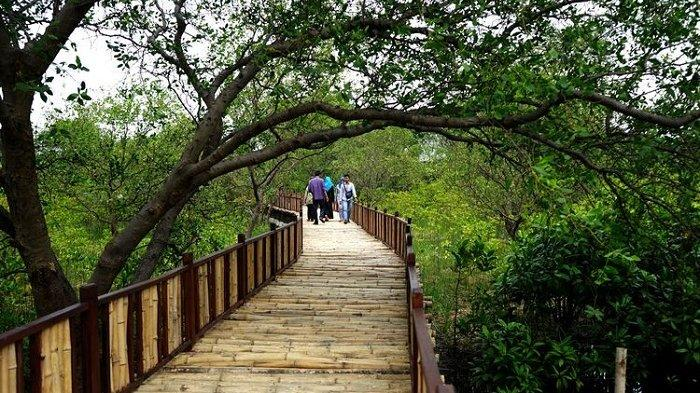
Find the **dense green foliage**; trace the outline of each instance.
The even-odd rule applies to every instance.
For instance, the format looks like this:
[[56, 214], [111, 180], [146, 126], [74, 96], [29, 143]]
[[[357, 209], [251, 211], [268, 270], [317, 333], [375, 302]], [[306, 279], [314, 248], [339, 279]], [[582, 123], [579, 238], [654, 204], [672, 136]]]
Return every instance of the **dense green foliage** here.
[[[297, 179], [316, 168], [323, 168], [332, 176], [348, 172], [358, 188], [359, 200], [413, 217], [415, 245], [426, 293], [433, 299], [432, 310], [442, 362], [449, 379], [463, 391], [534, 392], [611, 392], [615, 346], [629, 348], [628, 384], [644, 392], [696, 390], [700, 368], [700, 243], [697, 238], [699, 197], [685, 195], [683, 190], [665, 189], [659, 197], [673, 199], [689, 220], [669, 225], [662, 207], [653, 208], [627, 199], [624, 211], [602, 181], [535, 147], [527, 152], [529, 166], [515, 170], [479, 148], [472, 148], [395, 129], [340, 142], [299, 168]], [[514, 235], [506, 229], [516, 216], [523, 222]], [[696, 187], [699, 181], [697, 167], [687, 180]], [[290, 186], [300, 188], [301, 181]]]
[[[76, 287], [87, 282], [102, 248], [115, 232], [120, 230], [160, 183], [179, 154], [179, 149], [190, 133], [189, 124], [182, 114], [172, 111], [172, 101], [156, 88], [138, 89], [123, 92], [86, 108], [77, 107], [74, 112], [51, 119], [47, 128], [38, 134], [37, 141], [42, 197], [54, 248], [71, 283]], [[178, 265], [181, 254], [188, 251], [200, 256], [234, 243], [237, 233], [246, 233], [254, 203], [247, 174], [241, 173], [219, 179], [200, 191], [190, 202], [175, 223], [170, 241], [156, 270], [155, 275]], [[0, 332], [27, 322], [35, 317], [30, 290], [20, 257], [5, 238], [0, 257]], [[131, 282], [134, 269], [141, 259], [150, 238], [146, 238], [117, 279], [116, 287], [122, 287]], [[256, 233], [267, 228], [259, 222]]]

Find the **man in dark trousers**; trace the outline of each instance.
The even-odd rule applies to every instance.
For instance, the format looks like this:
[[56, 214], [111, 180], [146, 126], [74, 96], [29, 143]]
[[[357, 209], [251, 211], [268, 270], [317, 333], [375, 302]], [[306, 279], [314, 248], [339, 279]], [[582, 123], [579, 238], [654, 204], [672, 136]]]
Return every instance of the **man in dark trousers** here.
[[318, 225], [319, 217], [318, 209], [322, 207], [327, 197], [324, 187], [324, 181], [321, 176], [322, 176], [322, 171], [316, 171], [313, 178], [309, 181], [308, 186], [309, 191], [313, 196], [314, 221], [314, 225]]

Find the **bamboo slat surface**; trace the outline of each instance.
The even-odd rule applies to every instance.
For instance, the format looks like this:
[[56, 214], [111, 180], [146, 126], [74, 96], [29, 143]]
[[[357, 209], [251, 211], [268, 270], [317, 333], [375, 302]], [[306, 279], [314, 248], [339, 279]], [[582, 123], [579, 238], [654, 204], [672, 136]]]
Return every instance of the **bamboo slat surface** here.
[[109, 302], [109, 321], [110, 355], [110, 381], [111, 391], [118, 391], [130, 383], [127, 348], [128, 347], [127, 338], [128, 297], [123, 297]]
[[168, 280], [167, 287], [168, 325], [167, 329], [168, 335], [168, 353], [174, 351], [182, 342], [182, 316], [181, 285], [181, 280], [180, 276], [176, 276]]
[[230, 267], [229, 278], [230, 286], [230, 290], [229, 294], [230, 304], [235, 304], [238, 299], [237, 266], [237, 252], [234, 251], [229, 254]]
[[13, 393], [17, 391], [17, 373], [18, 369], [15, 348], [15, 344], [10, 344], [0, 349], [0, 392], [11, 392]]
[[198, 298], [199, 304], [197, 305], [198, 309], [199, 316], [199, 323], [198, 328], [200, 328], [207, 324], [209, 320], [209, 307], [208, 284], [208, 268], [205, 263], [197, 268], [198, 276]]
[[215, 275], [216, 279], [215, 286], [215, 307], [216, 315], [221, 314], [224, 310], [224, 260], [223, 255], [215, 260], [214, 264], [215, 268]]
[[[316, 226], [304, 223], [304, 252], [299, 261], [237, 310], [206, 333], [189, 352], [182, 353], [141, 385], [138, 391], [182, 392], [410, 392], [410, 380], [404, 274], [403, 263], [392, 251], [352, 223], [346, 225], [336, 221]], [[274, 254], [287, 261], [286, 248], [283, 255]], [[289, 233], [293, 248], [294, 233]]]
[[41, 386], [43, 392], [70, 392], [72, 388], [71, 359], [71, 348], [70, 325], [69, 320], [65, 319], [44, 330], [40, 334], [41, 364]]
[[158, 318], [158, 300], [157, 286], [155, 285], [141, 291], [142, 313], [142, 329], [143, 347], [142, 358], [143, 368], [146, 372], [158, 363], [158, 332], [157, 328]]
[[254, 277], [255, 269], [254, 263], [255, 249], [254, 244], [251, 243], [247, 245], [247, 284], [249, 290], [255, 287], [255, 275]]

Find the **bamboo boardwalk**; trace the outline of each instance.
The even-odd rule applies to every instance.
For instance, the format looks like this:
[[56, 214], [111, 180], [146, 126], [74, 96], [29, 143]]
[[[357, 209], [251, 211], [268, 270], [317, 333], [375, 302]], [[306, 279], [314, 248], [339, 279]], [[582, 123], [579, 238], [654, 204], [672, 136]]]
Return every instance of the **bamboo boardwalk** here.
[[179, 354], [168, 364], [145, 381], [136, 391], [144, 392], [411, 392], [411, 381], [409, 367], [407, 323], [403, 262], [389, 249], [353, 223], [345, 225], [337, 220], [316, 226], [304, 221], [304, 252], [299, 261], [244, 305], [208, 331], [189, 351]]

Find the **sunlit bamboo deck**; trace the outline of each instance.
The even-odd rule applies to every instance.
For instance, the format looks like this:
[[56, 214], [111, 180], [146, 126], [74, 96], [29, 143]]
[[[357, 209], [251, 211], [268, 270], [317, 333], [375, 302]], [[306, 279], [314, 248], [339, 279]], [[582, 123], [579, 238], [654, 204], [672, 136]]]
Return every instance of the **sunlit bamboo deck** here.
[[409, 366], [404, 264], [390, 249], [354, 224], [345, 225], [338, 220], [317, 226], [304, 222], [304, 252], [299, 261], [241, 307], [206, 333], [189, 351], [178, 355], [162, 369], [146, 380], [137, 391], [147, 392], [408, 392], [412, 389]]

